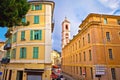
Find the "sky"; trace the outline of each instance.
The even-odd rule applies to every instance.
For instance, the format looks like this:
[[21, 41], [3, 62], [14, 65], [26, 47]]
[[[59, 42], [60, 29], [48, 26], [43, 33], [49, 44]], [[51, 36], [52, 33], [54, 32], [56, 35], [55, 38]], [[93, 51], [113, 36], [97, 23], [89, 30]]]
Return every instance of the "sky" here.
[[[71, 40], [73, 37], [73, 35], [76, 35], [78, 31], [79, 28], [78, 27], [81, 23], [86, 17], [89, 13], [93, 13], [106, 14], [111, 14], [120, 15], [120, 0], [52, 0], [55, 2], [54, 15], [53, 20], [55, 24], [53, 33], [52, 34], [52, 49], [61, 52], [61, 34], [62, 36], [61, 32], [62, 26], [61, 24], [62, 22], [65, 18], [66, 16], [68, 20], [69, 20], [71, 24], [70, 28]], [[5, 37], [4, 34], [6, 33], [7, 29], [5, 28], [0, 28], [0, 41], [5, 41]]]

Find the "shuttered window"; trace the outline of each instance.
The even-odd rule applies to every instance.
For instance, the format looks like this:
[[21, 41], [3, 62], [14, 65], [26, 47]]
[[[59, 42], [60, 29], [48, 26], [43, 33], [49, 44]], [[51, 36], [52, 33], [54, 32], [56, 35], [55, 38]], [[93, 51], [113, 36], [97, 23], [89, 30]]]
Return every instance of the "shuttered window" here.
[[26, 49], [27, 48], [24, 47], [20, 48], [20, 58], [26, 58]]
[[39, 24], [39, 16], [34, 16], [34, 24]]
[[33, 47], [33, 58], [37, 59], [38, 58], [39, 48], [37, 47]]
[[32, 4], [31, 6], [32, 10], [42, 10], [42, 4], [35, 4], [37, 5]]
[[13, 36], [13, 42], [16, 42], [17, 37], [17, 33], [16, 32]]
[[30, 40], [41, 40], [42, 38], [42, 30], [31, 30], [30, 35]]
[[21, 40], [25, 40], [25, 31], [22, 31], [21, 34]]
[[14, 59], [16, 58], [16, 49], [13, 49], [12, 52], [11, 58]]

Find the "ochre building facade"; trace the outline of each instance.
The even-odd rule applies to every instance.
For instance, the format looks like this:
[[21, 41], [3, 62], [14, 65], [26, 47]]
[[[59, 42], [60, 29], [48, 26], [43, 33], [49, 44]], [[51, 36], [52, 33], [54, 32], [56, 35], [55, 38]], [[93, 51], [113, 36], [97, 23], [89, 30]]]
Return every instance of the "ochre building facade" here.
[[46, 0], [33, 0], [29, 1], [30, 5], [30, 9], [27, 14], [23, 17], [22, 22], [25, 23], [23, 26], [15, 26], [12, 28], [8, 29], [8, 31], [5, 36], [7, 37], [6, 45], [5, 45], [4, 49], [7, 51], [6, 56], [3, 61], [2, 64], [2, 72], [3, 70], [2, 80], [51, 80], [50, 76], [51, 74], [51, 57], [50, 59], [52, 48], [52, 44], [51, 37], [53, 25], [52, 23], [54, 6], [54, 2]]
[[67, 74], [71, 76], [77, 80], [119, 80], [120, 78], [120, 57], [119, 59], [120, 53], [120, 16], [114, 15], [97, 14], [91, 13], [86, 18], [80, 25], [79, 28], [81, 28], [81, 30], [79, 30], [77, 35], [75, 35], [71, 41], [62, 49], [62, 71]]

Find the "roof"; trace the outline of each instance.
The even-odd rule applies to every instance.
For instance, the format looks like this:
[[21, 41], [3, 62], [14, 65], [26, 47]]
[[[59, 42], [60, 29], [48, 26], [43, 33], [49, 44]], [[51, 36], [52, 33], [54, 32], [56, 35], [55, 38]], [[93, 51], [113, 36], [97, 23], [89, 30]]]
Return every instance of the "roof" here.
[[70, 23], [67, 18], [66, 16], [64, 20], [62, 23], [62, 24], [65, 23], [65, 22]]

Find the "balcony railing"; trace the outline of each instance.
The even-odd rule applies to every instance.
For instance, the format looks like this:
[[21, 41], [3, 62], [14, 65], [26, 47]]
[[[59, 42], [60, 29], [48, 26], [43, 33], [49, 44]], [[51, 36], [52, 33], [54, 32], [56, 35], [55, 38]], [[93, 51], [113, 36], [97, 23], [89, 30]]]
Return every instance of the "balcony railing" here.
[[11, 45], [12, 44], [8, 43], [4, 46], [4, 50], [6, 50], [11, 49]]
[[2, 58], [1, 62], [2, 64], [6, 64], [10, 62], [10, 58], [9, 58], [5, 57], [7, 58]]

